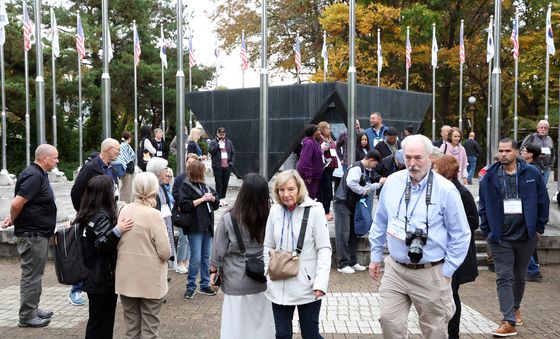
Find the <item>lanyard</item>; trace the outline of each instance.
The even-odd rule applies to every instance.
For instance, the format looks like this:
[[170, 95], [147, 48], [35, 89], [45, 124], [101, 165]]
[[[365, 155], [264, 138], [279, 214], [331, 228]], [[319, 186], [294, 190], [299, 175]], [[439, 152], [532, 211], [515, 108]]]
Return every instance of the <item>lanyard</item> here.
[[282, 250], [282, 248], [284, 232], [285, 227], [284, 226], [284, 222], [286, 218], [286, 214], [288, 213], [289, 214], [288, 227], [291, 231], [292, 245], [292, 251], [296, 248], [294, 240], [295, 239], [294, 235], [293, 226], [293, 218], [292, 220], [293, 215], [293, 211], [286, 211], [286, 209], [285, 208], [283, 212], [282, 227], [280, 243], [280, 250]]
[[[507, 185], [507, 175], [502, 165], [502, 169], [504, 188], [504, 199], [507, 200], [509, 200], [508, 199], [507, 192], [508, 194]], [[515, 177], [516, 181], [516, 199], [519, 199], [519, 195], [518, 194], [519, 190], [518, 179], [518, 172], [516, 167]]]
[[[409, 219], [411, 219], [414, 211], [420, 199], [420, 195], [418, 198], [411, 212], [410, 217], [408, 217], [408, 206], [410, 202], [411, 194], [411, 183], [408, 179], [407, 181], [404, 194], [405, 206], [405, 232], [407, 231], [407, 227]], [[426, 189], [426, 200], [425, 198], [426, 206], [426, 223], [425, 221], [426, 229], [426, 233], [428, 233], [429, 226], [428, 219], [428, 211], [431, 201], [433, 182], [433, 172], [430, 170], [428, 178], [427, 183], [423, 189]], [[399, 202], [399, 210], [400, 212], [400, 207], [402, 200], [402, 195], [401, 197], [401, 202]], [[397, 216], [398, 219], [398, 213]]]

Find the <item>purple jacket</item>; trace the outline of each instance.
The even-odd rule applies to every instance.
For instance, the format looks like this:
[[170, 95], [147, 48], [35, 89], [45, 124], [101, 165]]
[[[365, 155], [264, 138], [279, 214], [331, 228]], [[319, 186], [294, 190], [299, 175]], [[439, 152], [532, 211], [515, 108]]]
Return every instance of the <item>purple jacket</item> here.
[[297, 170], [303, 179], [321, 179], [323, 170], [323, 166], [322, 153], [319, 143], [312, 137], [305, 137], [302, 141], [302, 148], [297, 166]]

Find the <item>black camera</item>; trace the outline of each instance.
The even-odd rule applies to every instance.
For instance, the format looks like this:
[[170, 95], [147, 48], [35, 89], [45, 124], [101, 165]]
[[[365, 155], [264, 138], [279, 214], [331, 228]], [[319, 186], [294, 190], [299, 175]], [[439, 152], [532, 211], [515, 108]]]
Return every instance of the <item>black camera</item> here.
[[409, 231], [406, 232], [406, 244], [409, 248], [408, 255], [412, 263], [418, 263], [422, 259], [423, 255], [423, 247], [427, 242], [428, 234], [421, 229], [417, 229], [413, 232]]

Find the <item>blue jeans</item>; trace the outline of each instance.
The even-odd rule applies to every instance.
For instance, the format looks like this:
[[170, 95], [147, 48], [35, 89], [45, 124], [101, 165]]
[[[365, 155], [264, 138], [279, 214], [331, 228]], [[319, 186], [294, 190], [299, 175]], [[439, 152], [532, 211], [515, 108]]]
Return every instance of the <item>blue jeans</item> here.
[[197, 288], [196, 279], [200, 269], [200, 288], [206, 288], [210, 286], [209, 269], [209, 261], [211, 253], [212, 241], [212, 236], [210, 232], [205, 232], [189, 234], [187, 235], [190, 247], [190, 258], [188, 272], [188, 276], [187, 291], [193, 291]]
[[[301, 305], [297, 305], [302, 338], [309, 339], [323, 339], [319, 332], [319, 316], [321, 305], [321, 300], [317, 300], [317, 301]], [[292, 325], [293, 315], [296, 305], [281, 305], [272, 303], [276, 334], [276, 339], [291, 339], [293, 335]]]
[[543, 179], [546, 187], [546, 185], [547, 185], [551, 170], [549, 169], [543, 171]]
[[181, 228], [179, 231], [179, 235], [177, 249], [177, 260], [180, 261], [184, 260], [188, 260], [190, 256], [190, 251], [188, 238], [187, 236]]
[[82, 282], [78, 282], [80, 283], [73, 284], [71, 289], [71, 293], [80, 292], [82, 292]]
[[534, 277], [538, 275], [540, 272], [540, 265], [535, 261], [534, 257], [531, 257], [528, 268], [528, 276]]
[[472, 179], [474, 176], [474, 174], [476, 169], [477, 161], [477, 157], [475, 156], [467, 156], [468, 163], [467, 170], [468, 174], [467, 175], [467, 182], [470, 184], [472, 184]]

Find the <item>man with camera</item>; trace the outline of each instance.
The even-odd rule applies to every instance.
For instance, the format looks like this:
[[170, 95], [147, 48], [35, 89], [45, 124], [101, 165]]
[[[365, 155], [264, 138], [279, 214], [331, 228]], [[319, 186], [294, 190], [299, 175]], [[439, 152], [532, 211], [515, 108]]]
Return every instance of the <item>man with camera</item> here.
[[471, 233], [459, 193], [451, 182], [431, 170], [430, 154], [433, 147], [430, 140], [422, 135], [412, 135], [403, 140], [402, 145], [404, 151], [407, 170], [399, 171], [388, 177], [381, 192], [378, 206], [370, 234], [371, 253], [370, 274], [374, 280], [379, 281], [384, 247], [388, 245], [389, 255], [385, 259], [385, 272], [379, 288], [381, 303], [380, 321], [384, 338], [407, 338], [407, 317], [412, 304], [416, 308], [423, 337], [430, 338], [447, 338], [448, 323], [455, 311], [451, 285], [451, 278], [456, 269], [461, 265], [468, 251]]
[[480, 227], [486, 239], [494, 260], [498, 296], [500, 307], [503, 317], [500, 327], [491, 333], [495, 336], [502, 337], [516, 335], [517, 331], [516, 326], [523, 325], [523, 321], [520, 310], [520, 306], [524, 292], [528, 266], [538, 240], [544, 232], [545, 225], [549, 218], [549, 198], [545, 183], [539, 169], [517, 158], [518, 152], [517, 142], [509, 138], [500, 140], [498, 147], [499, 162], [495, 163], [489, 168], [480, 184], [479, 193], [479, 215], [481, 219]]

